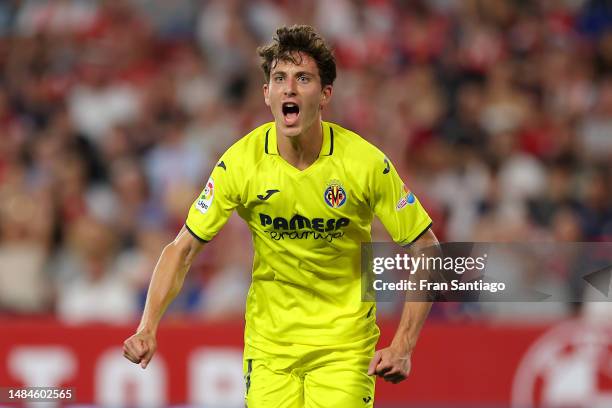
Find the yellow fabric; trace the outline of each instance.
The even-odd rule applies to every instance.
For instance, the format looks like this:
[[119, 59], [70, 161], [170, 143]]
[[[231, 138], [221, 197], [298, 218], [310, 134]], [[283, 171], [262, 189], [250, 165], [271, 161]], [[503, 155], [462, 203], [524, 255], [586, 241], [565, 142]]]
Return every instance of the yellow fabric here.
[[254, 360], [244, 359], [244, 373], [246, 388], [245, 402], [248, 408], [266, 408], [270, 407], [281, 408], [352, 408], [359, 407], [370, 408], [374, 406], [375, 376], [367, 376], [367, 369], [371, 358], [374, 353], [374, 344], [367, 339], [337, 347], [296, 346], [291, 344], [278, 344], [274, 356], [264, 353]]
[[379, 331], [375, 323], [375, 304], [361, 301], [360, 264], [360, 243], [370, 241], [370, 225], [374, 214], [378, 216], [395, 241], [402, 246], [411, 242], [431, 225], [431, 220], [416, 198], [405, 186], [392, 165], [379, 150], [356, 134], [332, 123], [323, 122], [323, 142], [319, 158], [303, 172], [291, 166], [277, 152], [275, 123], [267, 123], [257, 128], [236, 143], [222, 156], [204, 190], [191, 207], [186, 222], [190, 231], [202, 240], [212, 239], [235, 209], [251, 228], [255, 251], [252, 280], [247, 300], [245, 338], [245, 358], [254, 358], [264, 352], [273, 354], [279, 342], [297, 345], [330, 346], [349, 343], [362, 339], [376, 343]]

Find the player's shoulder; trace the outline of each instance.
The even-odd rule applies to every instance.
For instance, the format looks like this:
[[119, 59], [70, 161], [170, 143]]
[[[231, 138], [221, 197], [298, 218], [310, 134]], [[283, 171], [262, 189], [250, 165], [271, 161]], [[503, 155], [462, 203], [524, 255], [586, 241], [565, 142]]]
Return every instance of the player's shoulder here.
[[330, 127], [333, 134], [333, 142], [336, 146], [338, 154], [344, 161], [354, 161], [362, 164], [373, 164], [385, 159], [385, 154], [376, 146], [357, 133], [332, 122], [326, 122]]
[[252, 130], [250, 132], [239, 139], [223, 154], [223, 159], [235, 161], [244, 164], [252, 164], [260, 160], [264, 153], [267, 134], [273, 126], [274, 122], [269, 122], [263, 124]]

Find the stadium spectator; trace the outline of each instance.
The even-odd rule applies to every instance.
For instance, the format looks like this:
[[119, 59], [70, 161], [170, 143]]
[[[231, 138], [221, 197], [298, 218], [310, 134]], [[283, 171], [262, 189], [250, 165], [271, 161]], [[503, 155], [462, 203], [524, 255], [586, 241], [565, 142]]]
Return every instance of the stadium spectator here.
[[59, 318], [67, 322], [76, 323], [90, 321], [117, 323], [129, 321], [133, 318], [136, 312], [137, 299], [136, 294], [127, 280], [117, 271], [116, 246], [116, 240], [110, 228], [97, 220], [81, 216], [69, 229], [67, 235], [67, 242], [58, 260], [55, 273], [58, 278], [58, 297], [57, 310]]

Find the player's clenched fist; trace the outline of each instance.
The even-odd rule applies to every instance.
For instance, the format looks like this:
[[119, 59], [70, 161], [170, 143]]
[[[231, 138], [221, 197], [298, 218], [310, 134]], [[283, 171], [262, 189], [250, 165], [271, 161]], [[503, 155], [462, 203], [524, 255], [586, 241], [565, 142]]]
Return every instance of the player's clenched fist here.
[[133, 363], [140, 364], [143, 369], [147, 367], [155, 352], [157, 347], [155, 335], [148, 332], [138, 332], [124, 341], [123, 352], [124, 357], [125, 357]]
[[368, 371], [368, 375], [376, 375], [383, 378], [386, 382], [398, 383], [406, 379], [410, 373], [411, 365], [410, 355], [392, 346], [377, 351], [371, 361]]

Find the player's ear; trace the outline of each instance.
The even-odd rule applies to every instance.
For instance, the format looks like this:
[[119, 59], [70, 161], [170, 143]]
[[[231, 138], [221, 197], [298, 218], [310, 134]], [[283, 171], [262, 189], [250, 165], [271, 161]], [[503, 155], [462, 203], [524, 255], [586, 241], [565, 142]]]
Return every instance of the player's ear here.
[[270, 107], [269, 89], [268, 84], [264, 84], [263, 87], [264, 99], [266, 106]]
[[321, 108], [328, 104], [331, 98], [332, 94], [332, 86], [330, 85], [325, 85], [322, 90], [321, 93], [321, 100], [320, 104]]

